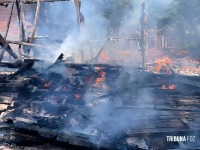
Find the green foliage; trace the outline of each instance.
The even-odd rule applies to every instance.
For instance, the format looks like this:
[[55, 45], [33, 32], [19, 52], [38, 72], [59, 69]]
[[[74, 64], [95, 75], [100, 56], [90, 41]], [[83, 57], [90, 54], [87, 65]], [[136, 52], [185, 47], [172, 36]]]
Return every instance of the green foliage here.
[[165, 15], [160, 18], [157, 22], [159, 26], [170, 25], [174, 27], [175, 29], [176, 40], [177, 46], [188, 49], [193, 50], [200, 50], [200, 46], [199, 42], [200, 38], [200, 33], [198, 30], [198, 28], [200, 24], [200, 0], [174, 0], [174, 1], [167, 11], [166, 10]]

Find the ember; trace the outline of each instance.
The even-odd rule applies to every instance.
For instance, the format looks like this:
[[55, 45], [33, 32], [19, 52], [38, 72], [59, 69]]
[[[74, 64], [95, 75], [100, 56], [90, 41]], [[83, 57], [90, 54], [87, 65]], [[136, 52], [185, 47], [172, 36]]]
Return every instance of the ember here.
[[101, 76], [97, 78], [93, 86], [96, 88], [102, 87], [102, 82], [104, 82], [106, 75], [106, 74], [107, 73], [103, 72], [99, 75]]
[[163, 90], [167, 90], [167, 89], [171, 90], [175, 90], [175, 88], [176, 88], [174, 84], [169, 84], [169, 86], [163, 85], [162, 85], [161, 89]]
[[170, 90], [174, 90], [175, 89], [175, 85], [174, 84], [170, 84], [169, 87]]
[[45, 88], [49, 88], [51, 85], [52, 84], [50, 80], [49, 82], [44, 84], [43, 87]]

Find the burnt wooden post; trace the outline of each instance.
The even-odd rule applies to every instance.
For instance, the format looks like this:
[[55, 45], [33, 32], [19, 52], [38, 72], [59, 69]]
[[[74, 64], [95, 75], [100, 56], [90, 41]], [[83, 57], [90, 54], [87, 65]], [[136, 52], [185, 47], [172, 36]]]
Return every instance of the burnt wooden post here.
[[13, 1], [11, 6], [9, 15], [6, 27], [5, 36], [4, 34], [4, 39], [6, 39], [8, 34], [9, 29], [12, 16], [13, 12], [14, 5], [15, 1]]
[[145, 2], [143, 2], [142, 5], [142, 14], [140, 19], [141, 27], [141, 34], [140, 45], [142, 57], [142, 65], [144, 68], [145, 64], [145, 57], [146, 45], [145, 34], [146, 30], [145, 19], [146, 15], [145, 14]]
[[154, 48], [158, 48], [158, 34], [157, 27], [154, 31]]
[[[20, 32], [19, 33], [19, 41], [22, 42], [25, 40], [25, 22], [24, 11], [24, 7], [23, 0], [16, 0], [16, 6], [18, 15], [19, 25]], [[22, 47], [20, 44], [19, 47], [19, 55], [21, 52]]]
[[80, 13], [81, 1], [79, 0], [74, 0], [75, 7], [76, 11], [77, 21], [78, 27], [78, 31], [80, 31]]
[[[40, 0], [37, 0], [37, 3], [35, 15], [33, 28], [32, 33], [30, 39], [28, 39], [28, 42], [31, 43], [33, 42], [37, 27], [38, 21], [40, 10]], [[30, 48], [26, 48], [25, 53], [30, 54], [31, 48], [29, 47]]]
[[[74, 1], [76, 12], [77, 19], [78, 31], [79, 33], [81, 30], [81, 24], [84, 23], [84, 18], [81, 12], [80, 11], [81, 4], [81, 0], [74, 0]], [[81, 50], [83, 49], [79, 50], [80, 56], [81, 61], [80, 59], [80, 61], [83, 63], [84, 59], [85, 59], [83, 54], [83, 50]]]
[[40, 0], [37, 0], [37, 4], [35, 16], [34, 23], [34, 25], [31, 37], [29, 42], [31, 43], [33, 41], [37, 27], [38, 20], [40, 9]]

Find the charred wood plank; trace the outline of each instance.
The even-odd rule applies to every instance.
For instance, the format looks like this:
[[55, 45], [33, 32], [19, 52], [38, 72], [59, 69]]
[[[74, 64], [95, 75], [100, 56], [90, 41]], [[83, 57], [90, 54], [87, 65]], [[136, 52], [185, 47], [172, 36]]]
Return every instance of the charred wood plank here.
[[0, 63], [0, 67], [14, 68], [18, 68], [19, 67], [14, 64], [15, 63], [6, 62], [8, 61], [3, 61]]
[[[66, 149], [66, 148], [69, 149], [78, 150], [82, 149], [80, 150], [85, 150], [92, 149], [92, 147], [89, 148], [87, 147], [73, 145], [69, 143], [60, 141], [57, 140], [56, 137], [54, 137], [48, 138], [41, 135], [35, 130], [31, 130], [23, 128], [15, 128], [14, 133], [13, 131], [12, 136], [18, 138], [16, 139], [20, 139], [20, 143], [24, 143], [23, 144], [27, 142], [30, 143], [40, 144], [49, 143], [53, 144], [54, 146], [58, 146], [58, 147]], [[52, 129], [51, 132], [53, 132]], [[46, 145], [45, 148], [46, 150]]]
[[17, 76], [17, 75], [25, 73], [27, 70], [31, 69], [32, 65], [33, 67], [34, 62], [30, 62], [30, 63], [25, 64], [17, 71], [13, 74], [9, 75], [7, 78], [7, 80], [10, 80]]
[[17, 118], [18, 122], [20, 121], [24, 123], [20, 123], [22, 124], [16, 122], [14, 118], [14, 123], [13, 127], [18, 134], [22, 133], [23, 135], [36, 137], [38, 138], [36, 139], [41, 138], [44, 143], [43, 139], [44, 140], [46, 140], [49, 142], [53, 141], [53, 143], [59, 142], [64, 143], [75, 146], [82, 147], [81, 149], [88, 148], [95, 148], [95, 146], [89, 139], [91, 135], [84, 134], [78, 133], [60, 133], [59, 130], [54, 130], [47, 128], [36, 126], [34, 125], [34, 121], [23, 118]]
[[23, 79], [19, 80], [21, 79], [15, 80], [8, 80], [5, 82], [0, 82], [0, 87], [13, 87], [17, 88], [20, 87], [24, 87], [24, 85], [29, 83], [30, 79], [24, 78]]
[[200, 92], [196, 91], [187, 91], [173, 90], [165, 90], [157, 89], [153, 89], [152, 91], [154, 95], [159, 96], [165, 98], [163, 97], [170, 96], [200, 96]]
[[3, 58], [4, 53], [6, 49], [4, 48], [3, 48], [0, 54], [0, 65], [1, 63], [1, 62]]
[[182, 83], [189, 85], [198, 87], [199, 89], [200, 87], [200, 79], [199, 81], [200, 77], [197, 77], [196, 81], [195, 79], [194, 81], [192, 77], [190, 77], [184, 76], [186, 77], [180, 76], [176, 76], [176, 77], [178, 80], [179, 81]]
[[3, 120], [7, 120], [6, 119], [11, 117], [13, 115], [18, 115], [18, 113], [21, 113], [24, 108], [28, 107], [31, 101], [34, 101], [32, 99], [25, 102], [25, 103], [16, 108], [15, 109], [4, 116], [2, 118]]
[[0, 96], [0, 103], [3, 104], [11, 104], [13, 100], [13, 97]]
[[17, 98], [19, 93], [13, 93], [3, 92], [5, 93], [0, 93], [0, 96], [8, 97]]
[[115, 65], [103, 64], [78, 64], [68, 63], [64, 65], [69, 68], [73, 68], [79, 70], [85, 70], [85, 68], [91, 68], [95, 69], [95, 67], [100, 67], [108, 69], [115, 69], [117, 70], [123, 67], [119, 65]]
[[161, 108], [147, 107], [143, 107], [129, 106], [121, 106], [116, 108], [123, 109], [142, 109], [147, 110], [162, 111], [168, 111], [183, 112], [191, 112], [200, 113], [200, 110], [196, 109], [182, 109], [168, 108]]

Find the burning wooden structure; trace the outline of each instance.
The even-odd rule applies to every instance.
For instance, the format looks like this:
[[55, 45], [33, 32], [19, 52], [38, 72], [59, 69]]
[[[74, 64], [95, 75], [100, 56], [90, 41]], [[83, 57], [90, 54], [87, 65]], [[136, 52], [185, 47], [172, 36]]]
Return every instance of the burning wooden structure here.
[[[2, 70], [0, 76], [0, 99], [1, 123], [2, 144], [7, 143], [10, 147], [15, 146], [33, 146], [48, 143], [57, 147], [76, 149], [145, 149], [156, 148], [160, 149], [173, 148], [188, 148], [188, 145], [181, 142], [176, 142], [169, 145], [166, 141], [166, 135], [194, 135], [199, 139], [200, 87], [200, 77], [192, 75], [181, 75], [178, 68], [172, 62], [171, 58], [166, 58], [160, 59], [153, 63], [148, 63], [142, 67], [134, 66], [127, 66], [108, 64], [102, 64], [97, 61], [104, 48], [100, 49], [97, 55], [91, 61], [91, 63], [83, 64], [70, 63], [62, 58], [65, 56], [62, 53], [53, 64], [48, 64], [48, 68], [45, 61], [28, 57], [28, 54], [19, 53], [25, 57], [22, 61], [8, 43], [18, 44], [20, 50], [22, 45], [26, 46], [26, 51], [31, 47], [53, 48], [32, 43], [36, 29], [33, 30], [32, 36], [28, 41], [24, 41], [23, 13], [19, 10], [20, 30], [20, 41], [9, 41], [4, 37], [0, 34], [0, 45], [2, 49], [0, 57]], [[28, 3], [37, 2], [38, 10], [40, 1], [51, 2], [53, 0], [26, 0], [24, 1], [17, 1], [17, 7], [22, 8], [24, 3]], [[1, 61], [5, 50], [16, 60], [12, 62]], [[4, 6], [11, 2], [13, 6], [15, 1], [8, 0], [0, 3]], [[36, 15], [34, 27], [37, 25], [37, 17], [38, 13], [36, 10]], [[193, 146], [199, 147], [198, 139]], [[107, 40], [117, 40], [111, 37]], [[156, 141], [162, 141], [160, 146]], [[77, 6], [77, 14], [80, 10]], [[144, 44], [144, 36], [141, 43]], [[80, 23], [79, 17], [77, 20]], [[140, 38], [136, 37], [134, 40]]]

